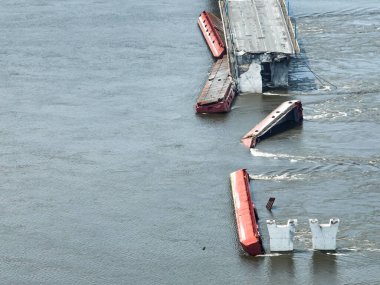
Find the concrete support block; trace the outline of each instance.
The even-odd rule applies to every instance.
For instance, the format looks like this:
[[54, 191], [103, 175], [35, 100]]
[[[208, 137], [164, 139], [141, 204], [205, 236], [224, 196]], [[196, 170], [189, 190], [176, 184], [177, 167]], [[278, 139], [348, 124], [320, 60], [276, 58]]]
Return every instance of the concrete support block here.
[[251, 61], [253, 62], [249, 65], [249, 69], [246, 72], [242, 73], [239, 77], [239, 88], [241, 92], [260, 93], [262, 93], [262, 84], [261, 67], [261, 63], [258, 61]]
[[328, 224], [319, 224], [317, 219], [309, 219], [309, 224], [311, 229], [312, 235], [312, 239], [313, 249], [318, 250], [336, 250], [336, 237], [338, 230], [340, 220], [336, 218], [331, 218]]
[[293, 241], [296, 227], [297, 223], [297, 219], [290, 219], [286, 225], [277, 225], [275, 220], [267, 220], [267, 226], [270, 238], [270, 251], [293, 251]]
[[273, 61], [271, 64], [271, 80], [274, 88], [275, 87], [287, 87], [288, 85], [288, 77], [289, 61], [285, 59], [286, 60], [277, 61]]

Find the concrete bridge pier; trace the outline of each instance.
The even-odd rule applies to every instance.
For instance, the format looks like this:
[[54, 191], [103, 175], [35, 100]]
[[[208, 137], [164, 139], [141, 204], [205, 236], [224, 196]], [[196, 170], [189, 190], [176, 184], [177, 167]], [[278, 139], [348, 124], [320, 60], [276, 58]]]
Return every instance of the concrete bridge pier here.
[[293, 242], [295, 233], [295, 229], [297, 224], [297, 219], [289, 219], [286, 225], [277, 225], [275, 220], [267, 220], [267, 226], [270, 238], [270, 249], [272, 252], [293, 251]]
[[318, 219], [309, 219], [309, 223], [312, 233], [312, 237], [313, 249], [318, 250], [328, 250], [332, 251], [336, 250], [336, 237], [340, 221], [338, 218], [333, 218], [329, 220], [329, 224], [319, 224]]

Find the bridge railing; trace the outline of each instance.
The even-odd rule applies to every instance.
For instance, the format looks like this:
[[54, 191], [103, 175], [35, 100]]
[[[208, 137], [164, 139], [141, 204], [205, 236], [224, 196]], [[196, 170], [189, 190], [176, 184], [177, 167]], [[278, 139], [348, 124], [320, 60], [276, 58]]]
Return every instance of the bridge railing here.
[[[228, 0], [219, 0], [219, 3], [221, 15], [225, 33], [226, 50], [229, 61], [230, 72], [233, 78], [235, 78], [235, 79], [239, 77], [238, 66], [236, 60], [235, 48], [234, 43], [234, 35], [231, 30], [231, 26], [229, 18], [229, 4]], [[236, 83], [236, 87], [238, 90], [238, 82], [234, 82]]]
[[279, 0], [280, 5], [285, 19], [287, 24], [288, 28], [291, 38], [293, 46], [294, 49], [296, 54], [300, 53], [300, 50], [297, 39], [297, 30], [296, 21], [294, 17], [292, 17], [291, 9], [289, 0], [285, 3], [285, 0]]

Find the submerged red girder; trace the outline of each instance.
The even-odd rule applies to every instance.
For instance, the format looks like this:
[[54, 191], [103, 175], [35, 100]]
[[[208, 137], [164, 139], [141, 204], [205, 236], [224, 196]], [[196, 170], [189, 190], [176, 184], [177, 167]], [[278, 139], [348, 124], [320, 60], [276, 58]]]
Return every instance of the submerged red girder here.
[[264, 253], [256, 217], [255, 208], [251, 198], [249, 182], [249, 175], [245, 169], [240, 169], [230, 174], [231, 188], [233, 198], [239, 241], [243, 249], [249, 254], [253, 256]]

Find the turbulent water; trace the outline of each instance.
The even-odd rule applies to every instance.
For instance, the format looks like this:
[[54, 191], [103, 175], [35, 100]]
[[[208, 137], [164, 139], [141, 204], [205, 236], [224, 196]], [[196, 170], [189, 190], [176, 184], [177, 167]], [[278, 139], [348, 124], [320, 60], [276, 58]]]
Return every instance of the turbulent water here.
[[[291, 1], [303, 57], [292, 61], [289, 91], [272, 91], [262, 96], [248, 94], [238, 97], [230, 114], [207, 116], [194, 114], [193, 104], [204, 83], [213, 60], [196, 25], [197, 16], [203, 10], [219, 11], [216, 1], [78, 0], [58, 1], [36, 0], [2, 0], [0, 4], [0, 169], [2, 173], [0, 180], [0, 275], [2, 284], [380, 284], [379, 200], [380, 132], [380, 4], [378, 0], [339, 0]], [[239, 168], [247, 168], [254, 179], [251, 184], [253, 198], [259, 214], [264, 246], [268, 249], [268, 236], [265, 224], [266, 218], [274, 218], [281, 223], [292, 217], [299, 220], [293, 254], [269, 254], [257, 257], [247, 257], [238, 246], [228, 174]], [[265, 140], [251, 153], [239, 143], [239, 138], [279, 104], [291, 98], [303, 100], [305, 120], [303, 126]], [[341, 223], [337, 240], [338, 252], [330, 254], [312, 252], [308, 218], [316, 218], [326, 223], [331, 217], [340, 217]], [[277, 197], [272, 214], [264, 208], [269, 196]]]

